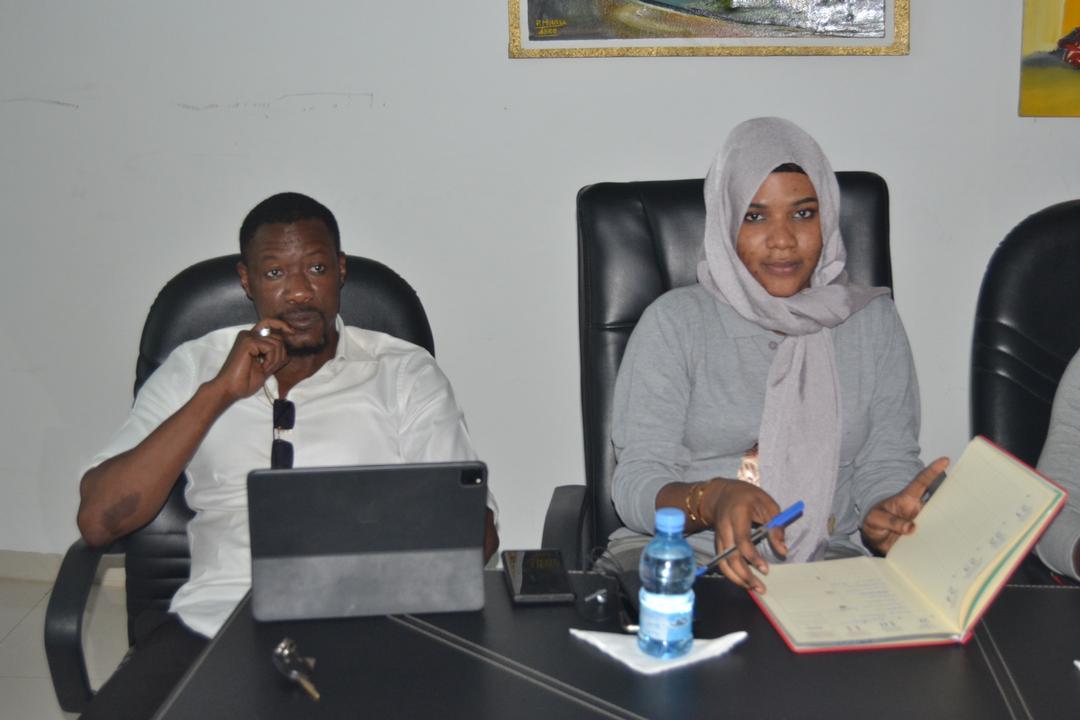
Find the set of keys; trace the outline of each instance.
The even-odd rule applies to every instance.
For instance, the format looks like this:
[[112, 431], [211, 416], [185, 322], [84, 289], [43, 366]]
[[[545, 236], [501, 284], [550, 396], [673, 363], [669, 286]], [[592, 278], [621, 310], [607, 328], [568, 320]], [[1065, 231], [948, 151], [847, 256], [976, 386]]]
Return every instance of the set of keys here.
[[320, 694], [315, 687], [310, 677], [315, 668], [315, 658], [300, 656], [295, 641], [286, 637], [275, 647], [272, 653], [272, 661], [276, 669], [286, 678], [290, 681], [299, 684], [314, 702], [320, 700]]

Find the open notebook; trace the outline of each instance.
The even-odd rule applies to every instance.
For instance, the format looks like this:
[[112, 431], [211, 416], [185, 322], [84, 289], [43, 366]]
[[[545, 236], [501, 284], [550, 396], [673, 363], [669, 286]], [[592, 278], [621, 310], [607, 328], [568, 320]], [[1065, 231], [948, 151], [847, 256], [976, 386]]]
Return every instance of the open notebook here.
[[945, 481], [916, 519], [917, 532], [899, 539], [885, 558], [859, 557], [813, 563], [770, 566], [765, 595], [751, 594], [794, 652], [862, 649], [967, 642], [978, 619], [1060, 509], [1066, 498], [1065, 491], [985, 438], [973, 439]]

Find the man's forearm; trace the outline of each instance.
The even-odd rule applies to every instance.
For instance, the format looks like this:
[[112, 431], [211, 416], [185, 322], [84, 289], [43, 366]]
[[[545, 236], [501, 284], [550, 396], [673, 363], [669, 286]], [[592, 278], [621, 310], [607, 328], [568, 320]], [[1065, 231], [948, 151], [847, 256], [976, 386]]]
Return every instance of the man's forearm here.
[[158, 512], [177, 478], [184, 469], [214, 422], [233, 402], [212, 380], [202, 385], [191, 399], [135, 447], [103, 462], [85, 473], [80, 484], [80, 505], [77, 518], [79, 529], [86, 542], [95, 546], [105, 545], [145, 524]]

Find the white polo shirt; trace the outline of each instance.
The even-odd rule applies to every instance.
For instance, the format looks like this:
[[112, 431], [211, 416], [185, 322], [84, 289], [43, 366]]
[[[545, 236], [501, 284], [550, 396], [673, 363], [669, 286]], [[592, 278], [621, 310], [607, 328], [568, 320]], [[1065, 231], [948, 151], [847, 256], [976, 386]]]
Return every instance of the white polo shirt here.
[[[287, 398], [296, 406], [295, 425], [288, 438], [294, 447], [294, 467], [469, 460], [477, 458], [449, 383], [427, 350], [383, 333], [345, 326], [338, 316], [339, 343], [335, 357], [290, 390]], [[250, 559], [246, 482], [250, 470], [269, 467], [273, 430], [272, 399], [278, 396], [276, 378], [271, 377], [263, 390], [234, 404], [215, 422], [188, 465], [186, 500], [196, 514], [187, 527], [191, 553], [191, 577], [173, 597], [171, 608], [193, 630], [211, 638], [250, 588]], [[200, 385], [217, 376], [239, 332], [250, 325], [221, 329], [177, 347], [144, 384], [126, 421], [108, 444], [90, 463], [90, 468], [135, 446], [192, 397]], [[489, 492], [488, 507], [496, 508]]]

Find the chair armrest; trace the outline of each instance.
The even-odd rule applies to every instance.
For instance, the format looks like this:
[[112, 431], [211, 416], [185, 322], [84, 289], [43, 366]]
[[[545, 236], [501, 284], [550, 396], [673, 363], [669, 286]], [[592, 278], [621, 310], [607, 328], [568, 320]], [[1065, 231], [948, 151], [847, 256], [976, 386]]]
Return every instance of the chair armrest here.
[[46, 611], [44, 634], [45, 649], [51, 677], [60, 707], [67, 712], [83, 712], [93, 695], [89, 682], [82, 640], [82, 626], [89, 593], [101, 558], [109, 549], [89, 547], [83, 540], [78, 540], [69, 548], [63, 560], [54, 585]]
[[583, 485], [556, 486], [546, 513], [542, 536], [542, 548], [560, 549], [566, 568], [574, 570], [584, 570], [589, 560], [584, 556], [586, 551], [582, 539], [586, 510], [587, 487]]

